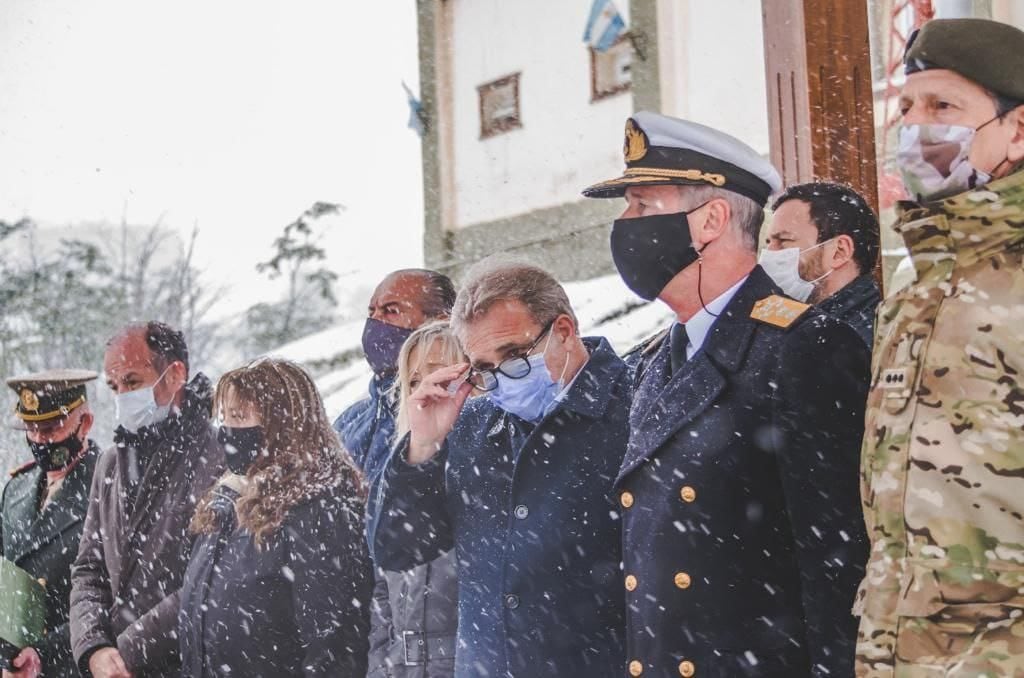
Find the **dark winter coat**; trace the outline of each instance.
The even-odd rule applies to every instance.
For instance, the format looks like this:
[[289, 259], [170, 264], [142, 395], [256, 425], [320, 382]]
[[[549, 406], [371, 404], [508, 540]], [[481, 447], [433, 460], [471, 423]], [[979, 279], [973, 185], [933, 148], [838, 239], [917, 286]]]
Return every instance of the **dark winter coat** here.
[[873, 347], [874, 337], [874, 323], [877, 309], [882, 299], [881, 292], [871, 272], [860, 276], [831, 296], [820, 302], [817, 306], [818, 310], [842, 321], [851, 326], [857, 333], [870, 351]]
[[372, 571], [364, 535], [364, 509], [360, 499], [344, 496], [337, 486], [290, 509], [281, 527], [258, 547], [250, 533], [237, 525], [235, 506], [238, 492], [219, 484], [211, 507], [218, 519], [219, 531], [197, 537], [182, 588], [179, 627], [184, 678], [310, 676], [348, 678], [362, 678], [366, 675]]
[[371, 509], [370, 533], [377, 563], [388, 569], [404, 570], [454, 546], [459, 569], [459, 621], [455, 676], [620, 676], [623, 664], [624, 595], [619, 568], [621, 549], [620, 520], [609, 495], [628, 440], [629, 381], [627, 368], [603, 338], [585, 340], [592, 355], [563, 401], [535, 427], [501, 410], [485, 397], [470, 399], [437, 458], [413, 467], [405, 461], [408, 439], [397, 447], [382, 478], [378, 505]]
[[366, 478], [372, 481], [379, 475], [387, 461], [395, 436], [395, 422], [396, 410], [392, 390], [395, 380], [394, 376], [373, 376], [369, 386], [369, 397], [354, 404], [345, 410], [335, 421], [333, 427], [340, 437], [342, 443]]
[[786, 678], [813, 676], [852, 676], [856, 623], [851, 607], [867, 555], [858, 492], [858, 466], [869, 365], [868, 350], [848, 326], [811, 309], [785, 329], [750, 317], [756, 301], [781, 292], [757, 266], [717, 319], [700, 350], [671, 375], [668, 340], [656, 344], [638, 367], [638, 387], [633, 400], [629, 449], [615, 486], [623, 515], [625, 582], [628, 593], [628, 673], [645, 677]]
[[[224, 471], [224, 454], [210, 421], [212, 394], [209, 380], [200, 374], [187, 386], [181, 413], [132, 435], [120, 427], [115, 434], [115, 445], [104, 453], [96, 466], [82, 541], [72, 573], [71, 612], [71, 640], [75, 660], [84, 672], [91, 652], [106, 646], [115, 646], [137, 678], [180, 676], [180, 662], [176, 634], [180, 588], [188, 561], [192, 538], [187, 529], [197, 501]], [[136, 489], [132, 510], [128, 512], [129, 460], [133, 448], [145, 450], [146, 463]]]
[[455, 642], [457, 629], [458, 581], [454, 549], [431, 561], [404, 572], [396, 572], [378, 569], [375, 593], [377, 605], [372, 620], [376, 636], [382, 640], [376, 647], [371, 647], [368, 678], [452, 678], [455, 667]]
[[45, 484], [45, 473], [32, 462], [12, 472], [12, 477], [4, 488], [0, 516], [0, 548], [3, 556], [45, 583], [46, 597], [45, 638], [34, 646], [42, 661], [43, 675], [49, 678], [71, 678], [79, 675], [72, 656], [68, 621], [71, 584], [71, 567], [77, 554], [87, 510], [90, 484], [101, 451], [89, 440], [87, 451], [64, 478], [57, 492], [44, 509], [40, 512], [41, 493]]

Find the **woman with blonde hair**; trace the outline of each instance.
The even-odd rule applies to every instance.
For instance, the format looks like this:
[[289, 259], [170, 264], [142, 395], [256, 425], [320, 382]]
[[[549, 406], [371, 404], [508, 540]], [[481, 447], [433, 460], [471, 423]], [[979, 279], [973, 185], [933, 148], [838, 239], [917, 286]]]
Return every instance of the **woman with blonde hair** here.
[[225, 447], [228, 471], [199, 504], [191, 525], [197, 536], [181, 592], [179, 627], [184, 677], [193, 678], [213, 676], [365, 676], [372, 576], [364, 534], [364, 490], [359, 475], [332, 429], [313, 381], [299, 366], [284, 360], [264, 358], [222, 376], [214, 397], [214, 415], [220, 420], [219, 439]]
[[[431, 561], [406, 572], [378, 570], [374, 598], [368, 678], [450, 678], [454, 673], [455, 634], [457, 627], [457, 586], [454, 553], [450, 551]], [[398, 376], [395, 383], [398, 399], [398, 411], [396, 419], [396, 439], [400, 440], [409, 430], [409, 396], [423, 378], [438, 369], [465, 361], [465, 357], [447, 322], [442, 321], [423, 326], [410, 335], [402, 347], [398, 362]]]

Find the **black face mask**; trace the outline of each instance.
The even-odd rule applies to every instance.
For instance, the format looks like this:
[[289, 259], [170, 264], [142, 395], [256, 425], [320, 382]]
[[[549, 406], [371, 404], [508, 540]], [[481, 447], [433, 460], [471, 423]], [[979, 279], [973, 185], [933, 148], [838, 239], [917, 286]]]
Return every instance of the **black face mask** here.
[[688, 223], [688, 215], [706, 204], [705, 203], [688, 211], [614, 220], [610, 242], [613, 261], [623, 281], [638, 296], [649, 301], [654, 300], [675, 276], [699, 258], [699, 253], [693, 246]]
[[43, 443], [39, 443], [26, 439], [39, 468], [45, 472], [60, 471], [70, 466], [79, 456], [85, 446], [78, 437], [81, 427], [81, 422], [78, 427], [70, 437], [62, 441]]
[[244, 427], [235, 427], [221, 426], [218, 431], [218, 442], [224, 447], [226, 464], [231, 472], [240, 475], [245, 475], [264, 449], [264, 432], [262, 426]]

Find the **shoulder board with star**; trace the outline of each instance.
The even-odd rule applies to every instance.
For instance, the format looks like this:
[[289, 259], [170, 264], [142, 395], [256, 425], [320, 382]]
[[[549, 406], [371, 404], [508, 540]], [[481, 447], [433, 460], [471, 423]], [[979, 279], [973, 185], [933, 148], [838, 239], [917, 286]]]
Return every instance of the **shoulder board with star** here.
[[31, 460], [9, 471], [9, 477], [13, 478], [35, 467], [37, 463], [35, 460]]
[[750, 315], [752, 319], [784, 329], [787, 329], [803, 316], [812, 306], [780, 295], [772, 295], [756, 302]]

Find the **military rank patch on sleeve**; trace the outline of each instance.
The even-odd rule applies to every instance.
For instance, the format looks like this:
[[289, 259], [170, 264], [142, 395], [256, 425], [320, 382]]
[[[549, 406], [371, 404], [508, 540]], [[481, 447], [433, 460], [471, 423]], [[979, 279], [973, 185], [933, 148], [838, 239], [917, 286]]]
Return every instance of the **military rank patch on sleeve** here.
[[750, 315], [752, 319], [785, 329], [789, 327], [809, 309], [810, 305], [802, 303], [792, 299], [778, 295], [773, 295], [757, 301]]

